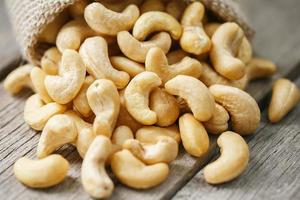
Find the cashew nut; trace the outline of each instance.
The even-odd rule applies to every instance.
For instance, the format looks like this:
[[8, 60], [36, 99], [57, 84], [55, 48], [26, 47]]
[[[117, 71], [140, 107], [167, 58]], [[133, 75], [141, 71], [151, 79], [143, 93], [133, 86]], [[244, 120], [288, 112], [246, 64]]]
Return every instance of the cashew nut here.
[[19, 158], [15, 163], [13, 168], [14, 174], [18, 181], [29, 187], [36, 188], [44, 188], [53, 186], [63, 181], [67, 174], [69, 168], [69, 164], [67, 160], [65, 160], [61, 155], [54, 154], [40, 160], [31, 160], [25, 157]]
[[85, 7], [89, 4], [89, 0], [82, 0], [78, 1], [72, 5], [68, 7], [68, 9], [69, 13], [72, 18], [76, 18], [83, 17], [84, 13], [84, 11]]
[[91, 76], [87, 76], [85, 79], [83, 84], [80, 90], [77, 95], [73, 100], [73, 108], [75, 108], [74, 110], [78, 111], [82, 116], [87, 117], [91, 116], [93, 113], [88, 103], [87, 97], [86, 94], [88, 87], [96, 80]]
[[132, 33], [135, 38], [141, 41], [146, 39], [151, 33], [159, 31], [164, 31], [169, 32], [171, 36], [174, 40], [178, 40], [180, 37], [182, 33], [182, 28], [178, 21], [175, 18], [168, 14], [163, 12], [157, 11], [150, 11], [141, 15], [136, 22], [133, 28], [133, 29]]
[[247, 135], [251, 134], [256, 130], [259, 125], [260, 121], [260, 110], [258, 106], [256, 101], [247, 93], [237, 88], [223, 85], [216, 84], [209, 87], [209, 90], [214, 97], [215, 101], [225, 108], [228, 112], [230, 116], [231, 124], [233, 131], [234, 131], [242, 135]]
[[14, 95], [15, 94], [19, 93], [23, 88], [29, 88], [33, 89], [32, 83], [30, 77], [31, 70], [32, 70], [34, 66], [30, 64], [26, 64], [26, 65], [21, 66], [12, 71], [6, 78], [4, 81], [4, 85], [3, 86], [6, 91]]
[[168, 52], [171, 46], [172, 41], [170, 36], [167, 32], [162, 32], [158, 33], [151, 38], [147, 41], [141, 42], [133, 37], [130, 33], [126, 31], [123, 31], [118, 33], [117, 38], [119, 46], [123, 54], [124, 54], [129, 58], [138, 62], [140, 62], [144, 63], [146, 59], [147, 52], [153, 47], [157, 47], [161, 48], [164, 53]]
[[134, 4], [138, 6], [144, 1], [142, 0], [126, 0], [118, 1], [120, 0], [115, 1], [107, 0], [96, 0], [99, 2], [107, 8], [116, 12], [120, 12], [124, 10], [125, 8], [131, 4]]
[[121, 56], [112, 56], [111, 58], [110, 56], [110, 61], [113, 67], [117, 69], [117, 70], [124, 71], [129, 74], [130, 77], [132, 78], [138, 74], [144, 71], [145, 71], [145, 69], [143, 65], [134, 61], [131, 60], [125, 57]]
[[143, 143], [157, 143], [160, 137], [163, 136], [168, 136], [170, 137], [179, 143], [180, 143], [181, 140], [179, 131], [177, 126], [175, 125], [172, 126], [163, 128], [162, 127], [150, 126], [146, 126], [137, 130], [135, 135], [136, 139]]
[[197, 78], [201, 75], [202, 71], [202, 66], [200, 62], [198, 60], [188, 57], [183, 58], [180, 62], [174, 64], [169, 66], [167, 59], [167, 58], [164, 53], [160, 48], [154, 47], [153, 47], [147, 53], [145, 65], [146, 71], [150, 71], [154, 72], [161, 78], [163, 83], [164, 83], [178, 75], [185, 75], [192, 76], [196, 78]]
[[181, 0], [172, 0], [168, 2], [166, 6], [166, 12], [178, 20], [180, 19], [184, 10], [186, 6], [185, 2]]
[[118, 13], [108, 9], [100, 3], [96, 2], [89, 4], [85, 9], [84, 13], [84, 17], [88, 25], [95, 31], [102, 34], [111, 35], [117, 35], [118, 32], [131, 29], [138, 18], [140, 13], [139, 14], [139, 10], [137, 6], [132, 4], [128, 6], [124, 9], [122, 13]]
[[279, 79], [274, 83], [273, 87], [272, 96], [268, 111], [269, 120], [273, 123], [279, 122], [292, 108], [296, 106], [300, 99], [300, 91], [296, 84], [287, 79]]
[[230, 131], [228, 131], [221, 134], [217, 141], [218, 146], [222, 149], [220, 150], [221, 154], [220, 157], [215, 161], [207, 165], [204, 169], [204, 177], [207, 182], [211, 184], [218, 184], [226, 182], [231, 180], [235, 178], [241, 174], [246, 168], [248, 164], [249, 158], [249, 149], [247, 144], [243, 138], [240, 135]]
[[97, 79], [99, 79], [106, 78], [111, 80], [116, 84], [117, 88], [122, 88], [126, 86], [129, 81], [130, 77], [126, 72], [120, 71], [117, 70], [113, 68], [111, 64], [108, 56], [108, 52], [107, 43], [105, 39], [101, 37], [92, 37], [87, 39], [86, 39], [82, 45], [81, 44], [80, 50], [79, 52], [87, 68], [88, 73], [92, 75]]
[[73, 100], [79, 91], [84, 81], [86, 73], [86, 69], [79, 54], [73, 50], [64, 50], [62, 57], [62, 62], [60, 68], [59, 75], [47, 75], [44, 82], [47, 91], [50, 97], [55, 101], [61, 104], [66, 104]]
[[128, 111], [135, 120], [145, 125], [151, 125], [156, 123], [157, 121], [157, 114], [149, 108], [149, 96], [151, 91], [156, 87], [160, 86], [161, 84], [161, 80], [155, 73], [151, 72], [142, 72], [134, 77], [130, 82], [126, 88], [124, 94], [125, 101], [126, 107]]
[[220, 134], [224, 132], [228, 129], [228, 124], [229, 118], [230, 118], [228, 113], [224, 107], [218, 104], [216, 104], [216, 108], [214, 112], [212, 118], [207, 121], [203, 123], [204, 126], [207, 131], [208, 132], [214, 134]]
[[95, 113], [96, 117], [93, 124], [93, 130], [95, 135], [104, 135], [110, 138], [113, 131], [119, 114], [120, 104], [120, 100], [118, 91], [116, 87], [112, 81], [105, 79], [100, 79], [93, 82], [88, 89], [86, 93], [87, 98], [90, 106], [93, 112]]
[[204, 16], [205, 9], [201, 2], [194, 2], [190, 4], [189, 4], [185, 10], [182, 17], [181, 22], [181, 23], [183, 27], [183, 31], [182, 35], [180, 39], [180, 47], [187, 52], [197, 55], [203, 54], [209, 51], [211, 47], [211, 43], [210, 39], [206, 34], [203, 28], [202, 21], [202, 20]]
[[112, 145], [110, 141], [107, 137], [103, 136], [97, 136], [93, 141], [90, 146], [83, 160], [81, 172], [81, 180], [84, 188], [87, 193], [94, 198], [106, 198], [110, 196], [114, 188], [114, 184], [108, 175], [105, 169], [105, 161], [110, 154], [111, 147]]
[[67, 108], [67, 106], [66, 105], [62, 105], [55, 102], [45, 104], [38, 94], [35, 94], [28, 98], [25, 104], [24, 113], [24, 119], [27, 124], [32, 128], [36, 130], [42, 130], [49, 119], [54, 115], [63, 113]]
[[39, 158], [43, 158], [47, 156], [53, 152], [57, 149], [66, 144], [72, 143], [76, 141], [77, 134], [77, 130], [75, 124], [67, 115], [61, 114], [53, 116], [49, 119], [44, 128], [41, 135], [37, 148], [37, 157]]
[[50, 48], [46, 51], [41, 59], [41, 67], [46, 74], [51, 75], [57, 75], [59, 70], [59, 66], [61, 61], [61, 54], [57, 48], [58, 47], [54, 47]]
[[146, 165], [141, 161], [134, 156], [129, 150], [123, 150], [116, 153], [112, 156], [111, 166], [113, 172], [118, 179], [124, 184], [130, 187], [138, 189], [145, 189], [153, 187], [162, 183], [167, 177], [169, 173], [169, 166], [165, 163], [159, 163], [151, 165]]
[[194, 156], [199, 157], [203, 156], [208, 151], [209, 147], [209, 138], [207, 133], [203, 125], [198, 121], [195, 118], [192, 114], [186, 113], [188, 114], [185, 114], [179, 118], [179, 124], [180, 134], [184, 148], [188, 153]]
[[250, 60], [250, 61], [247, 65], [247, 73], [248, 79], [252, 80], [254, 79], [271, 76], [271, 75], [275, 73], [277, 67], [276, 66], [274, 63], [268, 60], [260, 58], [254, 58]]
[[178, 62], [182, 60], [183, 58], [189, 56], [187, 55], [189, 54], [181, 49], [177, 49], [179, 50], [175, 50], [170, 52], [166, 55], [169, 65], [171, 65]]
[[140, 5], [140, 10], [141, 14], [146, 13], [144, 12], [155, 11], [163, 11], [165, 10], [165, 6], [163, 1], [161, 0], [145, 0], [141, 6]]
[[44, 81], [46, 77], [46, 74], [41, 68], [37, 67], [33, 67], [30, 74], [30, 78], [35, 91], [45, 103], [48, 103], [53, 102], [53, 101], [50, 96], [49, 96], [47, 91], [45, 87]]
[[213, 98], [208, 89], [202, 82], [197, 79], [196, 78], [184, 75], [179, 75], [174, 78], [170, 80], [165, 84], [165, 88], [168, 93], [179, 96], [184, 99], [187, 103], [196, 119], [200, 121], [208, 121], [212, 116], [215, 109], [215, 103]]
[[211, 40], [212, 46], [210, 53], [210, 58], [214, 68], [219, 73], [223, 76], [231, 80], [236, 80], [242, 78], [245, 74], [245, 64], [241, 60], [237, 58], [237, 54], [241, 46], [244, 35], [243, 31], [236, 23], [228, 22], [221, 25], [216, 31], [213, 35]]
[[179, 115], [179, 106], [176, 100], [176, 98], [159, 88], [155, 88], [151, 93], [150, 95], [149, 108], [157, 114], [157, 122], [156, 124], [160, 126], [169, 126], [175, 123]]
[[126, 140], [123, 145], [123, 148], [131, 151], [131, 153], [146, 164], [154, 164], [163, 162], [165, 163], [169, 163], [176, 159], [176, 158], [178, 154], [178, 144], [173, 138], [166, 136], [161, 136], [156, 143], [150, 144], [142, 143], [138, 140], [132, 139]]

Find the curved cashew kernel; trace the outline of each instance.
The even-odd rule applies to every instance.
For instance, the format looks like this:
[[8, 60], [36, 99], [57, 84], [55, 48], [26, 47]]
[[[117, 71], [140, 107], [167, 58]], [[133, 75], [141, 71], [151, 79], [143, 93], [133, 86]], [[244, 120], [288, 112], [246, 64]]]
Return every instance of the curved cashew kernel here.
[[268, 60], [260, 58], [254, 58], [252, 59], [251, 59], [247, 66], [247, 75], [249, 80], [251, 80], [259, 78], [266, 77], [270, 76], [275, 73], [277, 67], [276, 66], [274, 63]]
[[81, 44], [80, 50], [79, 52], [87, 68], [88, 73], [92, 75], [97, 79], [99, 79], [106, 78], [111, 80], [116, 84], [117, 88], [121, 88], [125, 87], [128, 83], [130, 78], [128, 74], [125, 72], [114, 69], [111, 64], [108, 55], [108, 50], [107, 43], [105, 39], [101, 37], [93, 37], [86, 39], [82, 45]]
[[123, 54], [124, 54], [129, 58], [138, 62], [140, 62], [144, 63], [146, 59], [147, 52], [153, 47], [157, 47], [161, 48], [164, 53], [168, 52], [171, 46], [172, 41], [170, 36], [167, 32], [162, 32], [158, 33], [151, 38], [147, 41], [141, 42], [133, 37], [130, 33], [126, 31], [123, 31], [118, 33], [117, 38], [119, 46]]
[[122, 125], [124, 126], [120, 126], [116, 128], [112, 136], [112, 143], [121, 147], [122, 147], [123, 143], [127, 140], [129, 139], [133, 139], [134, 137], [133, 133], [129, 127]]
[[187, 55], [189, 54], [181, 49], [177, 49], [179, 50], [175, 50], [168, 53], [167, 54], [166, 56], [168, 61], [169, 65], [171, 65], [178, 62], [182, 60], [183, 58], [189, 56]]
[[224, 132], [228, 129], [228, 122], [230, 117], [228, 113], [224, 107], [218, 104], [216, 104], [216, 108], [211, 119], [203, 123], [204, 126], [207, 131], [208, 132], [214, 134], [220, 134]]
[[272, 123], [275, 123], [281, 120], [292, 108], [296, 106], [300, 99], [300, 91], [298, 87], [294, 83], [287, 79], [279, 79], [274, 83], [273, 88], [273, 92], [270, 104], [268, 109], [268, 113], [269, 119]]
[[140, 5], [140, 10], [141, 14], [146, 13], [144, 12], [155, 11], [163, 11], [165, 10], [165, 6], [163, 1], [161, 0], [145, 0], [141, 6]]
[[242, 135], [247, 135], [251, 134], [256, 130], [259, 125], [260, 121], [260, 110], [258, 106], [256, 101], [247, 93], [237, 88], [223, 85], [216, 84], [209, 87], [209, 90], [214, 97], [216, 102], [223, 106], [228, 112], [230, 116], [231, 120], [232, 129], [236, 132]]
[[110, 154], [111, 149], [112, 145], [110, 141], [107, 137], [103, 136], [97, 136], [93, 141], [90, 146], [83, 160], [81, 172], [81, 178], [83, 186], [86, 192], [94, 198], [106, 198], [110, 196], [114, 188], [114, 184], [108, 175], [105, 169], [105, 162]]
[[113, 172], [120, 181], [124, 184], [130, 187], [138, 189], [145, 189], [153, 187], [162, 183], [167, 177], [169, 173], [169, 168], [167, 164], [163, 163], [159, 163], [151, 165], [146, 165], [141, 161], [134, 156], [129, 150], [123, 150], [116, 153], [112, 156], [111, 166]]
[[25, 87], [33, 89], [32, 83], [30, 77], [31, 70], [35, 67], [34, 66], [30, 64], [26, 64], [26, 65], [21, 66], [12, 71], [6, 78], [4, 81], [4, 89], [11, 94], [16, 94], [20, 92]]
[[129, 74], [130, 77], [132, 78], [138, 74], [144, 71], [145, 71], [145, 69], [143, 65], [134, 61], [131, 60], [125, 57], [121, 56], [112, 56], [111, 58], [110, 56], [110, 61], [113, 67], [117, 69], [117, 70], [124, 71]]
[[78, 111], [83, 117], [88, 117], [92, 115], [93, 113], [88, 103], [87, 97], [86, 94], [88, 87], [96, 80], [91, 76], [87, 76], [85, 79], [83, 84], [80, 90], [77, 95], [73, 100], [73, 106], [77, 112]]
[[63, 114], [59, 114], [54, 116], [49, 119], [44, 128], [41, 135], [37, 148], [37, 157], [39, 158], [43, 158], [47, 156], [63, 145], [75, 142], [77, 136], [77, 132], [76, 127], [74, 123], [68, 116]]
[[73, 100], [79, 91], [84, 81], [86, 73], [86, 69], [82, 60], [80, 56], [76, 51], [72, 50], [64, 50], [62, 57], [62, 63], [60, 67], [59, 75], [47, 75], [44, 82], [47, 91], [50, 97], [55, 101], [61, 104], [66, 104]]
[[151, 110], [155, 112], [157, 115], [157, 122], [156, 124], [160, 126], [169, 126], [175, 123], [179, 115], [179, 106], [176, 100], [176, 98], [159, 88], [156, 88], [151, 92], [150, 97], [149, 106]]
[[95, 81], [91, 84], [86, 93], [87, 98], [90, 106], [94, 113], [95, 113], [96, 117], [93, 124], [93, 130], [95, 135], [104, 135], [110, 138], [113, 131], [119, 114], [120, 104], [120, 100], [118, 91], [116, 87], [112, 81], [105, 79], [100, 79]]
[[37, 94], [39, 94], [40, 98], [46, 103], [48, 103], [53, 102], [53, 101], [50, 96], [49, 96], [47, 91], [45, 87], [44, 81], [46, 77], [46, 74], [41, 68], [37, 67], [33, 67], [30, 74], [30, 78], [33, 86]]
[[96, 0], [99, 2], [107, 8], [111, 10], [116, 12], [120, 12], [124, 10], [125, 8], [131, 4], [134, 4], [138, 6], [144, 1], [142, 0], [126, 0], [118, 1], [120, 0], [114, 1], [100, 0]]
[[132, 33], [135, 38], [139, 40], [144, 40], [152, 33], [158, 31], [164, 31], [169, 32], [171, 36], [174, 40], [178, 40], [180, 37], [182, 33], [182, 28], [178, 21], [175, 18], [168, 14], [163, 12], [157, 11], [150, 11], [141, 15], [136, 22], [133, 28], [133, 29]]
[[202, 20], [204, 16], [205, 9], [201, 2], [194, 2], [190, 4], [189, 4], [185, 10], [182, 17], [181, 22], [183, 26], [183, 31], [182, 35], [180, 39], [180, 45], [184, 51], [197, 55], [199, 55], [205, 53], [209, 51], [211, 47], [211, 43], [210, 39], [205, 32], [203, 28], [202, 21]]
[[146, 164], [154, 164], [163, 162], [165, 163], [169, 163], [176, 159], [176, 158], [178, 154], [178, 144], [175, 140], [170, 137], [166, 136], [161, 136], [156, 143], [152, 144], [146, 144], [142, 143], [138, 140], [132, 139], [126, 140], [123, 145], [123, 148], [131, 151], [131, 153], [139, 159]]
[[87, 23], [93, 30], [102, 34], [111, 35], [117, 35], [118, 32], [131, 29], [138, 18], [140, 13], [138, 7], [135, 5], [130, 5], [125, 8], [122, 13], [118, 13], [108, 9], [100, 3], [95, 2], [88, 5], [85, 9], [84, 13], [84, 17]]
[[54, 47], [50, 48], [46, 51], [41, 59], [41, 67], [46, 74], [51, 75], [57, 75], [59, 70], [59, 66], [61, 61], [61, 54], [57, 48], [58, 47]]
[[179, 118], [179, 124], [180, 134], [184, 148], [188, 153], [194, 156], [199, 157], [203, 156], [208, 151], [209, 147], [209, 138], [207, 133], [204, 127], [200, 122], [196, 120], [192, 114], [186, 113], [188, 114], [185, 114]]
[[192, 112], [196, 119], [200, 121], [208, 121], [212, 116], [215, 109], [215, 103], [213, 98], [208, 89], [202, 82], [197, 79], [196, 78], [184, 75], [179, 75], [174, 78], [170, 80], [165, 84], [165, 88], [167, 92], [173, 95], [177, 95], [183, 98], [187, 103], [191, 109]]
[[68, 7], [68, 9], [70, 16], [74, 18], [83, 17], [84, 13], [84, 11], [85, 7], [89, 4], [89, 0], [81, 0], [79, 1], [78, 1], [72, 5]]
[[164, 53], [160, 48], [154, 47], [148, 51], [146, 58], [145, 67], [147, 71], [151, 71], [156, 73], [162, 80], [163, 84], [164, 83], [178, 75], [185, 75], [192, 76], [196, 78], [197, 78], [201, 75], [202, 71], [202, 66], [200, 62], [198, 60], [188, 57], [183, 58], [180, 62], [174, 64], [169, 66], [167, 59], [167, 58]]
[[221, 134], [217, 141], [218, 146], [222, 149], [220, 150], [221, 154], [220, 157], [215, 161], [207, 165], [204, 169], [204, 177], [207, 182], [211, 184], [218, 184], [226, 182], [231, 180], [235, 178], [241, 174], [246, 168], [248, 164], [249, 158], [249, 149], [247, 144], [243, 138], [240, 135], [230, 131], [228, 131]]
[[137, 130], [135, 135], [137, 140], [138, 140], [143, 143], [157, 143], [160, 137], [162, 136], [166, 136], [170, 137], [179, 143], [180, 143], [181, 140], [179, 131], [177, 126], [175, 125], [168, 127], [165, 128], [153, 126], [146, 126]]
[[66, 105], [62, 105], [55, 102], [44, 104], [44, 103], [38, 94], [36, 94], [29, 97], [26, 101], [24, 111], [24, 119], [27, 124], [32, 128], [36, 130], [42, 130], [49, 119], [54, 115], [63, 113], [67, 108], [67, 106]]
[[241, 60], [236, 57], [239, 50], [241, 46], [244, 35], [243, 31], [237, 24], [228, 22], [221, 25], [216, 31], [213, 35], [211, 40], [212, 42], [212, 47], [210, 53], [210, 58], [214, 68], [219, 73], [223, 76], [231, 80], [235, 80], [239, 79], [243, 77], [245, 73], [245, 64]]
[[166, 6], [166, 12], [178, 20], [180, 19], [184, 10], [186, 6], [186, 4], [181, 0], [172, 0], [168, 2]]
[[156, 87], [157, 87], [161, 85], [161, 80], [155, 73], [151, 72], [142, 72], [133, 78], [130, 82], [126, 88], [124, 93], [125, 103], [126, 107], [128, 111], [135, 120], [145, 125], [151, 125], [156, 123], [157, 121], [157, 114], [153, 111], [150, 110], [149, 105], [149, 96], [151, 91]]
[[120, 98], [120, 109], [118, 118], [117, 122], [117, 126], [125, 125], [129, 127], [134, 133], [139, 129], [143, 127], [143, 125], [138, 122], [131, 116], [126, 107], [124, 95], [124, 90], [122, 90], [119, 92]]
[[65, 160], [61, 155], [54, 154], [40, 160], [31, 160], [25, 157], [19, 158], [15, 163], [13, 169], [16, 177], [18, 181], [29, 187], [36, 188], [44, 188], [53, 186], [63, 181], [67, 174], [69, 168], [69, 164], [67, 160]]

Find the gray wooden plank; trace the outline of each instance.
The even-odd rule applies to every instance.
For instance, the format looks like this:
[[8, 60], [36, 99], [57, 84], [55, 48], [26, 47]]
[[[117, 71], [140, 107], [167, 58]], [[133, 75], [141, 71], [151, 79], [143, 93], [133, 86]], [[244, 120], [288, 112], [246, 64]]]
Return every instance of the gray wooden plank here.
[[[246, 200], [251, 199], [271, 199], [275, 200], [288, 199], [300, 199], [300, 156], [300, 103], [298, 106], [283, 119], [280, 123], [274, 124], [268, 123], [267, 116], [267, 109], [263, 112], [263, 116], [261, 126], [255, 135], [247, 138], [250, 150], [250, 161], [247, 169], [238, 179], [218, 186], [214, 186], [207, 184], [204, 180], [202, 170], [184, 187], [174, 196], [174, 200], [188, 199], [193, 200], [205, 199], [222, 200], [231, 199], [229, 200], [242, 199]], [[296, 83], [300, 88], [300, 76]]]

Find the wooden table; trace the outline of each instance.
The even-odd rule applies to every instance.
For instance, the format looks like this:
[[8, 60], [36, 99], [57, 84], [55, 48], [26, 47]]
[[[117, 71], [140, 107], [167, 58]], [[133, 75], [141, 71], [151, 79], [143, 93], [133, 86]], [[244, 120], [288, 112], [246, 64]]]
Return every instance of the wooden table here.
[[[244, 174], [236, 180], [219, 186], [212, 186], [206, 183], [203, 179], [202, 169], [207, 163], [216, 158], [218, 150], [215, 143], [215, 138], [211, 138], [211, 147], [209, 153], [201, 159], [194, 158], [181, 151], [178, 159], [171, 164], [171, 173], [166, 182], [155, 188], [144, 191], [137, 191], [126, 187], [117, 182], [115, 184], [116, 188], [111, 199], [178, 199], [284, 199], [300, 199], [300, 104], [280, 123], [273, 125], [268, 122], [266, 113], [270, 95], [272, 81], [280, 77], [287, 77], [294, 80], [300, 88], [300, 69], [299, 65], [300, 57], [300, 4], [298, 0], [241, 0], [241, 4], [248, 15], [257, 33], [253, 43], [256, 54], [273, 60], [279, 67], [277, 74], [271, 79], [260, 80], [252, 83], [247, 90], [252, 94], [259, 103], [262, 111], [262, 122], [255, 134], [246, 138], [249, 144], [251, 154], [249, 166]], [[32, 93], [28, 91], [24, 92], [16, 97], [12, 97], [5, 93], [1, 82], [0, 88], [0, 199], [90, 199], [81, 187], [80, 174], [81, 159], [74, 148], [70, 146], [64, 147], [58, 151], [71, 163], [71, 169], [68, 177], [61, 185], [45, 190], [35, 190], [27, 188], [17, 182], [12, 173], [12, 166], [17, 158], [24, 156], [34, 157], [39, 136], [24, 123], [22, 114], [25, 99]], [[18, 49], [7, 23], [7, 19], [3, 14], [3, 6], [0, 6], [0, 78], [3, 78], [6, 73], [14, 67], [19, 57]]]

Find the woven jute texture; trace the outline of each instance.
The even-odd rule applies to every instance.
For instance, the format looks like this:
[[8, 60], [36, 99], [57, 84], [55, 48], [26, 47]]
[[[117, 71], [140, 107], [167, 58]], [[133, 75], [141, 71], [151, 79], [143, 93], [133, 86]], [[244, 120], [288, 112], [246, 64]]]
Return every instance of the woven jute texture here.
[[[39, 45], [37, 41], [38, 36], [42, 31], [56, 16], [70, 5], [75, 3], [81, 0], [5, 0], [6, 4], [17, 40], [19, 42], [23, 56], [30, 62], [35, 64], [39, 64], [40, 59], [42, 50], [42, 45]], [[225, 21], [233, 21], [237, 23], [242, 27], [246, 34], [250, 37], [255, 33], [249, 26], [246, 20], [238, 6], [237, 3], [231, 0], [199, 0], [204, 4], [206, 8]], [[191, 0], [186, 0], [184, 1], [191, 2]]]

